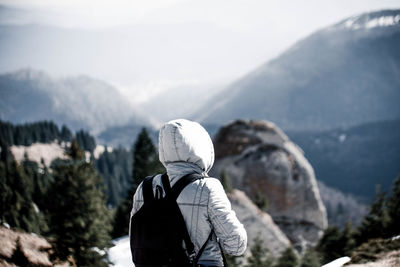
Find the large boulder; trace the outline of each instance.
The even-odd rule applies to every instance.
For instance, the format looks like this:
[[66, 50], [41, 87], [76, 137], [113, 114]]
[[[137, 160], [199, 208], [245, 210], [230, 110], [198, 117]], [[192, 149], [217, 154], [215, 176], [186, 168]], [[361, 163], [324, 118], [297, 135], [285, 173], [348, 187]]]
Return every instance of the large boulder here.
[[243, 223], [248, 235], [248, 242], [249, 248], [253, 245], [254, 241], [257, 236], [263, 240], [263, 244], [273, 256], [278, 257], [290, 246], [290, 242], [286, 236], [274, 222], [269, 214], [266, 213], [259, 209], [246, 195], [243, 191], [234, 189], [228, 196], [232, 205], [232, 209], [236, 212], [238, 219]]
[[216, 162], [211, 174], [218, 177], [223, 170], [230, 178], [234, 187], [243, 190], [254, 202], [264, 198], [268, 205], [266, 209], [274, 221], [287, 236], [298, 250], [301, 251], [310, 245], [314, 245], [322, 234], [323, 230], [327, 227], [327, 217], [325, 208], [321, 200], [313, 169], [304, 156], [302, 150], [296, 145], [277, 127], [273, 123], [265, 121], [237, 120], [221, 128], [214, 139], [216, 155]]

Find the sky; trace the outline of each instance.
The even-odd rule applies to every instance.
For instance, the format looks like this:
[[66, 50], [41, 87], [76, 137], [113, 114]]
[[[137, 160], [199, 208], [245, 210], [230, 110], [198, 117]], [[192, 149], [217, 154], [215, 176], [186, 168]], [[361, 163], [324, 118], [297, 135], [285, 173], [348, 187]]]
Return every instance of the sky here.
[[[304, 1], [282, 0], [153, 0], [149, 1], [127, 0], [0, 0], [0, 5], [8, 9], [0, 14], [0, 24], [38, 24], [91, 32], [112, 32], [125, 31], [129, 26], [129, 41], [123, 53], [118, 54], [119, 47], [110, 48], [110, 58], [115, 54], [116, 61], [111, 60], [107, 67], [93, 67], [87, 64], [63, 64], [36, 62], [26, 62], [31, 67], [41, 69], [54, 75], [71, 75], [84, 74], [110, 82], [135, 102], [144, 102], [160, 93], [177, 88], [188, 87], [208, 93], [223, 88], [266, 62], [276, 57], [296, 42], [317, 30], [337, 22], [347, 17], [365, 12], [389, 8], [400, 8], [400, 0], [310, 0]], [[24, 66], [20, 61], [18, 64], [10, 65], [10, 69]], [[133, 54], [128, 56], [129, 62], [123, 62], [127, 52]], [[95, 59], [83, 56], [82, 60], [91, 61]], [[8, 70], [8, 66], [2, 65], [0, 71]]]

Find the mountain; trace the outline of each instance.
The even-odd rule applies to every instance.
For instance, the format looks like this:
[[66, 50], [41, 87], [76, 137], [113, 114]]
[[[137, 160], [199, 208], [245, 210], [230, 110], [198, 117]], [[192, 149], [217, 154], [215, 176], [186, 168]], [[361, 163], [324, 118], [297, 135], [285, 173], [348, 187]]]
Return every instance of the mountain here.
[[150, 137], [152, 139], [153, 143], [158, 145], [158, 130], [155, 130], [152, 126], [144, 125], [140, 125], [130, 124], [132, 125], [127, 125], [111, 127], [101, 132], [96, 136], [99, 143], [103, 144], [107, 144], [108, 146], [117, 147], [131, 148], [133, 145], [136, 139], [143, 127], [146, 127]]
[[221, 87], [213, 85], [196, 84], [198, 85], [182, 85], [170, 88], [157, 94], [149, 99], [148, 101], [142, 103], [138, 103], [138, 107], [147, 114], [149, 114], [158, 125], [161, 125], [167, 121], [179, 118], [187, 118], [191, 116], [201, 108], [204, 108], [203, 105], [220, 91]]
[[236, 118], [266, 119], [272, 121], [285, 130], [299, 130], [326, 129], [338, 127], [346, 127], [372, 121], [389, 120], [400, 118], [400, 15], [400, 10], [385, 10], [361, 15], [349, 18], [334, 25], [320, 30], [300, 41], [274, 60], [270, 61], [228, 87], [210, 101], [195, 117], [204, 123], [225, 123]]
[[14, 123], [29, 122], [41, 120], [51, 120], [60, 125], [65, 124], [74, 130], [83, 129], [89, 130], [95, 134], [109, 127], [130, 124], [146, 124], [145, 119], [134, 110], [125, 98], [123, 98], [115, 88], [105, 82], [85, 76], [81, 76], [57, 79], [52, 78], [45, 73], [29, 69], [27, 69], [0, 75], [0, 119], [10, 121]]
[[328, 223], [329, 226], [335, 226], [339, 227], [344, 228], [347, 222], [351, 222], [353, 226], [359, 226], [362, 220], [368, 212], [367, 206], [360, 198], [353, 195], [344, 193], [338, 190], [327, 186], [320, 181], [318, 181], [318, 186], [322, 201], [327, 211]]
[[327, 131], [287, 131], [288, 136], [298, 145], [302, 148], [307, 158], [315, 169], [316, 177], [328, 186], [338, 189], [343, 192], [363, 197], [367, 199], [372, 199], [379, 184], [384, 191], [389, 191], [393, 181], [400, 173], [400, 120], [393, 121], [387, 121], [368, 123], [354, 127], [346, 128], [339, 128]]

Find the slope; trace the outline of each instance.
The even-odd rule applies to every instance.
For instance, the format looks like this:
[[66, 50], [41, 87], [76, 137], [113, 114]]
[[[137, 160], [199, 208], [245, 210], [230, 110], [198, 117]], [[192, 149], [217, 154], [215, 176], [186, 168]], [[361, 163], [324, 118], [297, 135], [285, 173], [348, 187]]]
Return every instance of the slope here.
[[145, 119], [134, 110], [127, 101], [121, 96], [117, 90], [105, 82], [85, 76], [81, 76], [58, 79], [54, 79], [45, 73], [29, 69], [27, 69], [0, 75], [0, 119], [4, 120], [8, 120], [14, 123], [29, 122], [40, 120], [54, 120], [58, 125], [65, 124], [75, 130], [82, 128], [90, 131], [96, 133], [109, 127], [121, 125], [129, 123], [134, 124], [146, 124]]
[[208, 112], [197, 112], [196, 118], [205, 123], [222, 123], [239, 118], [266, 119], [274, 122], [285, 130], [292, 129], [302, 130], [321, 129], [350, 126], [367, 122], [400, 118], [400, 106], [397, 101], [400, 97], [400, 34], [400, 10], [385, 10], [352, 17], [330, 27], [325, 28], [298, 42], [286, 52], [229, 86], [213, 99], [213, 103], [218, 102], [218, 105], [208, 103]]

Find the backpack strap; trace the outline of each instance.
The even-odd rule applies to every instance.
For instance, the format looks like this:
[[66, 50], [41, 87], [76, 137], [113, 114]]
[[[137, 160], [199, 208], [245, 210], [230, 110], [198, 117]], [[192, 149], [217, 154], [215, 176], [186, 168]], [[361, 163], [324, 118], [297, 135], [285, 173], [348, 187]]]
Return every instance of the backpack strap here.
[[152, 184], [154, 177], [155, 176], [149, 176], [144, 179], [142, 187], [143, 197], [144, 202], [147, 203], [145, 202], [149, 203], [154, 201], [153, 189]]
[[[214, 233], [214, 230], [212, 229], [207, 239], [201, 248], [196, 256], [195, 261], [194, 261], [197, 265], [197, 263], [200, 258], [200, 257], [209, 241], [211, 240]], [[218, 243], [221, 254], [223, 261], [224, 267], [228, 267], [227, 261], [221, 245], [220, 242], [217, 236], [217, 243]]]
[[164, 173], [161, 177], [161, 179], [165, 193], [168, 194], [171, 190], [171, 188], [168, 175], [166, 174], [168, 173]]
[[195, 262], [196, 265], [201, 256], [205, 248], [208, 243], [209, 239], [210, 241], [214, 232], [213, 229], [212, 229], [207, 239], [204, 243], [202, 247], [200, 249], [197, 254], [194, 262]]
[[[169, 199], [175, 202], [178, 197], [184, 188], [189, 184], [199, 179], [205, 178], [201, 175], [197, 174], [188, 174], [181, 178], [176, 182], [172, 188], [171, 188], [168, 176], [165, 173], [161, 178], [165, 190]], [[194, 246], [191, 240], [182, 214], [179, 209], [179, 215], [181, 214], [180, 218], [181, 227], [185, 244], [188, 254], [191, 259], [193, 264], [197, 264], [197, 260], [195, 258], [195, 253]], [[179, 208], [177, 204], [176, 207], [178, 210]]]
[[188, 174], [178, 180], [171, 189], [170, 196], [175, 200], [177, 199], [183, 189], [189, 184], [199, 179], [203, 179], [204, 178], [202, 175], [198, 174]]

